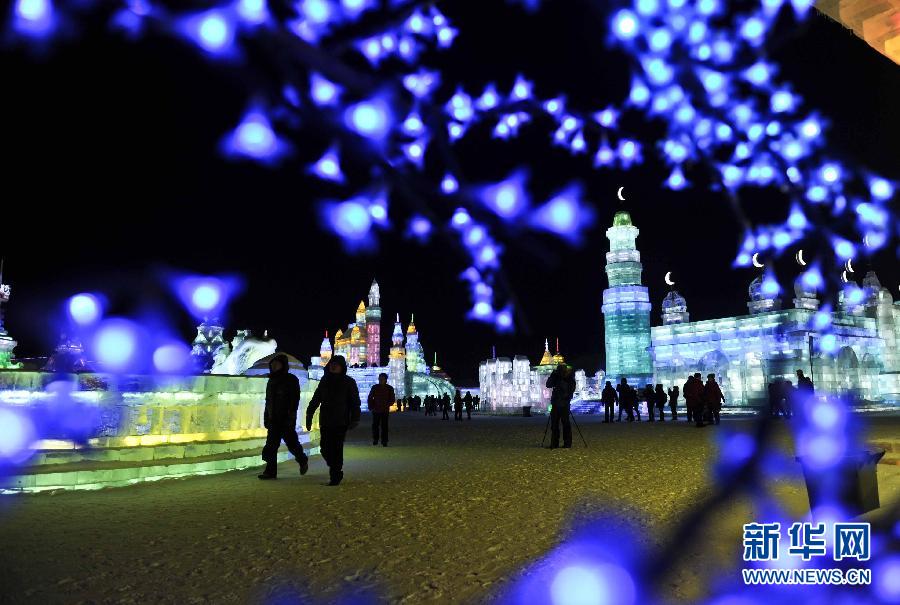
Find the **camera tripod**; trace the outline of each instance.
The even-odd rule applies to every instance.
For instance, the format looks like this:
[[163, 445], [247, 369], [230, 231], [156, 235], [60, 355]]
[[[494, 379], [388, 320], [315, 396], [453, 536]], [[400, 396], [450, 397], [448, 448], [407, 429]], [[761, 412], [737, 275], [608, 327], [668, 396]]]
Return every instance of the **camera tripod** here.
[[[569, 415], [571, 418], [572, 423], [575, 427], [586, 448], [587, 448], [586, 442], [580, 429], [570, 408], [569, 411]], [[552, 416], [548, 414], [547, 422], [545, 426], [545, 431], [541, 443], [541, 447], [543, 447], [549, 428]]]

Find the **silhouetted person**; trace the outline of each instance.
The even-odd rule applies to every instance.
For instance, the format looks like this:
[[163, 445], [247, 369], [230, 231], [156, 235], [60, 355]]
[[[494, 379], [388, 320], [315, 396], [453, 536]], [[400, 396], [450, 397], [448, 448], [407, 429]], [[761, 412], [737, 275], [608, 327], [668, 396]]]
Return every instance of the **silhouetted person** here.
[[[601, 401], [604, 405], [604, 419], [603, 423], [611, 423], [614, 419], [614, 415], [613, 406], [619, 399], [615, 389], [612, 386], [610, 381], [607, 381], [601, 394]], [[620, 407], [620, 417], [621, 415], [621, 405]]]
[[395, 398], [395, 393], [393, 387], [387, 383], [388, 375], [385, 373], [380, 373], [378, 378], [379, 380], [378, 384], [373, 385], [368, 396], [368, 405], [369, 409], [372, 414], [372, 423], [373, 445], [378, 445], [379, 439], [384, 447], [388, 447], [388, 427], [389, 423], [390, 407]]
[[454, 419], [458, 421], [462, 421], [464, 419], [462, 418], [463, 400], [461, 394], [461, 392], [457, 389], [453, 399], [454, 415]]
[[267, 384], [264, 414], [264, 426], [267, 430], [266, 442], [262, 451], [262, 458], [266, 463], [265, 469], [258, 477], [262, 479], [277, 479], [277, 453], [282, 439], [298, 463], [301, 475], [307, 474], [308, 466], [308, 459], [299, 441], [296, 429], [297, 416], [300, 400], [300, 387], [298, 378], [289, 372], [287, 356], [277, 354], [269, 363], [270, 372]]
[[622, 421], [622, 414], [623, 410], [627, 413], [627, 421], [631, 422], [634, 420], [633, 409], [635, 399], [633, 395], [633, 389], [629, 386], [625, 377], [621, 377], [620, 383], [617, 387], [619, 404], [619, 409], [618, 420]]
[[692, 422], [695, 403], [691, 397], [691, 392], [693, 388], [693, 382], [694, 378], [693, 375], [689, 375], [682, 388], [682, 393], [685, 399], [685, 410], [687, 422]]
[[655, 393], [652, 384], [646, 384], [642, 392], [642, 397], [647, 403], [647, 409], [648, 413], [649, 421], [654, 421], [655, 411], [654, 409], [655, 405]]
[[320, 447], [323, 458], [329, 468], [330, 480], [329, 485], [338, 486], [343, 478], [343, 450], [346, 433], [357, 426], [360, 418], [360, 399], [357, 385], [354, 379], [347, 375], [347, 366], [345, 358], [337, 354], [327, 363], [325, 373], [310, 401], [306, 416], [306, 428], [310, 431], [315, 410], [321, 408], [319, 419], [320, 433]]
[[704, 401], [703, 385], [699, 371], [691, 376], [685, 384], [683, 391], [688, 408], [698, 428], [705, 426], [703, 421]]
[[475, 411], [479, 411], [480, 409], [480, 396], [477, 395], [473, 397], [473, 404]]
[[448, 394], [444, 394], [440, 399], [440, 405], [442, 413], [442, 420], [449, 420], [449, 411], [451, 406], [451, 402]]
[[777, 417], [785, 414], [782, 406], [783, 390], [780, 380], [776, 379], [768, 384], [767, 388], [769, 408], [770, 415], [773, 417]]
[[803, 371], [798, 369], [796, 372], [798, 382], [797, 382], [795, 402], [801, 405], [807, 405], [814, 396], [814, 386], [812, 380], [808, 377], [805, 376]]
[[716, 382], [715, 375], [711, 373], [707, 377], [707, 382], [704, 387], [703, 394], [704, 403], [711, 416], [713, 422], [717, 425], [720, 423], [720, 413], [724, 396], [718, 383]]
[[655, 391], [655, 401], [656, 407], [658, 411], [660, 421], [664, 421], [664, 408], [668, 398], [663, 388], [663, 384], [657, 384]]
[[558, 449], [560, 436], [559, 425], [562, 422], [563, 442], [563, 448], [570, 448], [572, 443], [571, 426], [569, 417], [571, 400], [574, 394], [576, 386], [573, 370], [561, 362], [548, 378], [546, 388], [552, 389], [550, 423], [551, 421], [551, 440], [550, 449]]
[[674, 385], [668, 389], [669, 405], [671, 412], [672, 420], [677, 422], [677, 407], [679, 395], [679, 387], [676, 385]]
[[467, 416], [467, 420], [471, 420], [471, 415], [473, 407], [473, 399], [470, 392], [467, 392], [463, 399], [464, 406]]

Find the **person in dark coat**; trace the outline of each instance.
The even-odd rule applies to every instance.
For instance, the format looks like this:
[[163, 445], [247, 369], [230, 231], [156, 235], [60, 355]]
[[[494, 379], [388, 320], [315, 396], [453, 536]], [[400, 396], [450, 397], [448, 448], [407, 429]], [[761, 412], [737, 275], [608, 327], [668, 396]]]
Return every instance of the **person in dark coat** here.
[[270, 372], [267, 384], [264, 414], [264, 426], [267, 430], [266, 442], [262, 451], [262, 458], [266, 463], [265, 469], [258, 477], [265, 480], [277, 479], [277, 453], [282, 439], [298, 463], [301, 475], [307, 474], [308, 466], [308, 458], [299, 442], [296, 430], [297, 415], [300, 402], [300, 386], [298, 378], [289, 372], [287, 356], [277, 354], [269, 363]]
[[642, 394], [642, 398], [647, 402], [647, 406], [649, 421], [654, 421], [655, 411], [655, 395], [653, 385], [648, 383], [644, 388]]
[[387, 383], [388, 375], [385, 373], [380, 373], [378, 378], [379, 380], [378, 384], [373, 385], [368, 396], [368, 405], [369, 409], [372, 414], [372, 423], [373, 445], [377, 446], [380, 438], [382, 446], [388, 447], [388, 428], [390, 411], [390, 407], [395, 398], [395, 393], [393, 387]]
[[693, 382], [694, 378], [693, 375], [689, 375], [682, 389], [682, 393], [685, 399], [686, 412], [687, 422], [693, 422], [693, 414], [695, 406], [695, 402], [692, 398]]
[[664, 408], [668, 398], [663, 388], [663, 384], [657, 384], [655, 391], [655, 404], [658, 411], [660, 421], [664, 421]]
[[676, 385], [674, 385], [668, 389], [669, 405], [671, 412], [672, 420], [677, 422], [677, 407], [679, 395], [679, 387]]
[[477, 395], [473, 397], [473, 406], [475, 411], [479, 411], [480, 401], [480, 396]]
[[313, 395], [307, 408], [306, 421], [307, 430], [311, 430], [312, 422], [315, 411], [321, 407], [319, 419], [320, 433], [320, 444], [322, 456], [329, 468], [330, 480], [329, 485], [338, 486], [343, 478], [343, 450], [346, 433], [358, 425], [360, 418], [360, 399], [357, 385], [354, 379], [347, 375], [347, 364], [344, 356], [336, 355], [328, 362], [324, 376]]
[[473, 407], [473, 400], [470, 392], [467, 392], [463, 399], [464, 406], [467, 416], [467, 420], [471, 420], [471, 415]]
[[572, 369], [561, 362], [550, 375], [546, 383], [546, 388], [552, 389], [550, 423], [551, 421], [551, 440], [550, 449], [555, 449], [559, 447], [559, 441], [560, 437], [559, 424], [562, 423], [563, 443], [563, 448], [571, 448], [572, 438], [570, 420], [570, 404], [576, 388], [574, 373]]
[[620, 383], [617, 387], [619, 404], [619, 408], [618, 421], [622, 421], [622, 412], [625, 411], [629, 422], [634, 421], [633, 408], [633, 400], [632, 393], [633, 389], [627, 384], [627, 378], [622, 377]]
[[700, 428], [705, 426], [703, 419], [704, 405], [704, 386], [701, 379], [701, 374], [698, 372], [689, 378], [684, 387], [684, 395], [691, 414], [695, 422], [695, 426]]
[[454, 398], [453, 402], [454, 412], [454, 419], [458, 421], [462, 421], [463, 400], [460, 392], [457, 388]]
[[451, 406], [451, 402], [448, 394], [444, 394], [443, 396], [439, 398], [441, 411], [442, 411], [442, 419], [449, 420], [449, 411]]
[[[607, 381], [601, 394], [601, 400], [604, 405], [604, 419], [603, 423], [611, 423], [614, 419], [613, 405], [620, 400], [615, 390], [612, 386], [610, 381]], [[621, 415], [621, 406], [620, 408], [620, 417]]]
[[794, 403], [799, 403], [801, 406], [809, 404], [815, 395], [814, 386], [812, 380], [808, 377], [805, 376], [802, 370], [798, 369], [796, 372], [798, 382], [797, 383], [795, 401]]
[[704, 386], [703, 391], [703, 398], [706, 408], [711, 415], [713, 423], [717, 425], [720, 423], [720, 412], [724, 396], [718, 383], [716, 381], [715, 374], [710, 373], [707, 377], [707, 382]]

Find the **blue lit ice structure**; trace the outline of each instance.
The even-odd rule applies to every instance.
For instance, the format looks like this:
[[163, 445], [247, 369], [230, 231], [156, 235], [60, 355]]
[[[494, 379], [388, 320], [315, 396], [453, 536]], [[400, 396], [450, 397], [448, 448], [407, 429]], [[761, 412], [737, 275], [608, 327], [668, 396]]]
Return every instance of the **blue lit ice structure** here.
[[604, 315], [606, 360], [606, 375], [617, 384], [621, 377], [626, 377], [632, 386], [642, 386], [653, 379], [653, 369], [649, 349], [651, 344], [650, 327], [650, 305], [648, 289], [641, 285], [642, 265], [635, 241], [640, 231], [632, 224], [630, 214], [621, 210], [615, 214], [613, 225], [606, 232], [611, 248], [607, 255], [606, 271], [610, 287], [604, 290], [602, 311]]
[[793, 308], [781, 309], [781, 299], [763, 291], [762, 278], [754, 279], [749, 289], [748, 315], [689, 322], [684, 298], [672, 291], [663, 302], [663, 325], [652, 328], [652, 352], [656, 381], [667, 385], [682, 385], [690, 373], [715, 373], [730, 407], [758, 407], [767, 405], [767, 384], [781, 378], [796, 381], [795, 371], [799, 369], [811, 376], [818, 392], [849, 392], [866, 401], [889, 404], [900, 401], [900, 357], [896, 348], [900, 334], [900, 304], [895, 304], [889, 292], [881, 286], [873, 271], [864, 280], [865, 300], [860, 304], [845, 303], [838, 312], [826, 312], [831, 321], [828, 352], [819, 344], [824, 335], [815, 328], [814, 317], [818, 310], [818, 298], [797, 281]]
[[[0, 408], [27, 408], [48, 404], [53, 395], [47, 385], [62, 380], [72, 380], [72, 400], [99, 409], [100, 424], [85, 448], [50, 434], [33, 445], [34, 455], [19, 472], [19, 476], [0, 479], [0, 493], [102, 488], [175, 477], [215, 473], [261, 465], [260, 453], [266, 434], [262, 419], [267, 381], [266, 376], [176, 376], [116, 375], [85, 373], [64, 375], [48, 372], [8, 371], [0, 373]], [[319, 381], [308, 380], [302, 366], [290, 370], [300, 374], [301, 393], [300, 422], [305, 420], [304, 409]], [[301, 441], [307, 451], [317, 452], [318, 430], [317, 416], [311, 434], [298, 426]], [[283, 450], [279, 454], [279, 461], [288, 459], [289, 454]]]

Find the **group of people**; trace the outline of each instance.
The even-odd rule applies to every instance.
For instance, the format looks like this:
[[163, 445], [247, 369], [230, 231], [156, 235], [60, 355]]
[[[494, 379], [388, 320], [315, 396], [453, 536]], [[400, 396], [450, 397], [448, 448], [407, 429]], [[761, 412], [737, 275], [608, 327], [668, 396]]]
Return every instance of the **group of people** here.
[[772, 417], [783, 417], [788, 418], [792, 417], [799, 401], [805, 396], [810, 396], [814, 394], [814, 386], [812, 380], [804, 375], [803, 370], [797, 370], [797, 387], [793, 385], [792, 381], [779, 378], [768, 384], [768, 392], [769, 412]]
[[[361, 403], [357, 382], [347, 374], [347, 364], [344, 356], [336, 355], [326, 365], [324, 374], [307, 407], [305, 423], [307, 431], [311, 430], [314, 413], [319, 409], [320, 451], [329, 469], [329, 486], [339, 485], [343, 478], [343, 449], [347, 432], [358, 425], [361, 414]], [[270, 361], [264, 415], [264, 425], [267, 430], [267, 439], [261, 456], [267, 465], [258, 479], [268, 480], [277, 479], [277, 451], [283, 440], [299, 465], [301, 476], [308, 472], [308, 457], [303, 450], [296, 431], [297, 416], [300, 402], [300, 386], [298, 378], [288, 371], [287, 356], [277, 355]], [[367, 403], [372, 416], [372, 431], [373, 445], [388, 446], [390, 409], [396, 403], [398, 410], [419, 410], [424, 401], [418, 396], [397, 400], [393, 387], [387, 383], [388, 375], [382, 372], [368, 394]], [[458, 389], [452, 401], [455, 419], [462, 422], [464, 409], [470, 421], [473, 409], [477, 409], [479, 398], [468, 393], [464, 397]], [[435, 415], [436, 408], [440, 407], [444, 419], [448, 419], [452, 400], [447, 393], [440, 397], [426, 396], [424, 402], [426, 415]]]
[[[646, 402], [649, 421], [665, 420], [665, 406], [669, 406], [673, 422], [678, 419], [678, 407], [679, 397], [683, 396], [685, 400], [686, 418], [688, 422], [695, 422], [698, 427], [705, 426], [704, 422], [719, 424], [721, 407], [724, 402], [724, 396], [714, 374], [708, 374], [706, 384], [702, 380], [700, 372], [690, 375], [681, 390], [676, 384], [665, 390], [663, 384], [647, 385], [640, 391], [628, 384], [627, 379], [623, 377], [615, 389], [608, 380], [601, 394], [601, 401], [604, 406], [604, 423], [622, 421], [623, 412], [628, 422], [641, 419], [641, 402]], [[614, 405], [619, 406], [618, 419], [614, 418]]]

